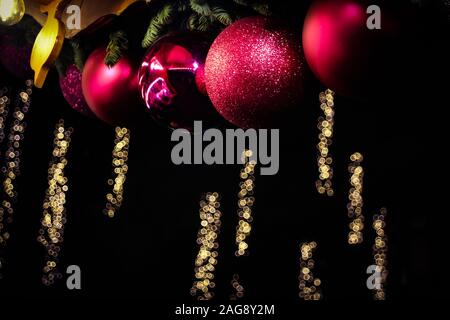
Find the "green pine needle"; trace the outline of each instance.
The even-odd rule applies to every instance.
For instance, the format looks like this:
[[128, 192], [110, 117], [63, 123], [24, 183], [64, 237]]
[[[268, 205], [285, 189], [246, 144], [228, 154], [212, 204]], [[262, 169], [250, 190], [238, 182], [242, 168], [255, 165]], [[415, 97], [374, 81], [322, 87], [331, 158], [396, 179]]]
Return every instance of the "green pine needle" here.
[[254, 10], [258, 13], [265, 16], [270, 16], [272, 13], [270, 9], [268, 4], [260, 3], [254, 3], [252, 6], [253, 10]]
[[212, 15], [212, 11], [209, 5], [206, 1], [196, 0], [190, 0], [190, 4], [191, 8], [193, 11], [201, 16], [210, 16]]
[[151, 20], [149, 26], [142, 42], [142, 47], [147, 48], [151, 46], [161, 35], [164, 28], [172, 22], [173, 18], [173, 13], [174, 9], [172, 4], [166, 4]]
[[230, 25], [233, 21], [233, 20], [230, 15], [225, 9], [218, 7], [213, 7], [212, 9], [212, 13], [215, 19], [219, 21], [221, 23], [226, 26]]
[[243, 6], [247, 6], [249, 5], [248, 2], [249, 1], [243, 0], [234, 0], [234, 2], [238, 4]]
[[232, 0], [236, 3], [243, 6], [250, 7], [255, 11], [260, 14], [266, 16], [270, 16], [272, 13], [267, 3], [262, 3], [258, 1], [238, 0]]
[[72, 47], [74, 56], [74, 63], [80, 71], [83, 70], [86, 56], [84, 51], [81, 47], [79, 43], [80, 42], [73, 40], [75, 41], [71, 41], [70, 43]]
[[198, 24], [198, 18], [199, 18], [197, 14], [193, 13], [194, 14], [191, 14], [187, 20], [187, 24], [186, 22], [187, 28], [188, 30], [193, 31], [197, 30]]
[[124, 31], [120, 30], [120, 31], [115, 32], [110, 35], [110, 41], [107, 48], [107, 53], [105, 57], [104, 61], [107, 66], [112, 67], [119, 61], [122, 56], [124, 50], [125, 52], [129, 47], [128, 42], [127, 35]]
[[197, 30], [203, 32], [205, 32], [209, 30], [211, 24], [211, 20], [207, 17], [202, 15], [202, 16], [199, 17], [198, 22]]

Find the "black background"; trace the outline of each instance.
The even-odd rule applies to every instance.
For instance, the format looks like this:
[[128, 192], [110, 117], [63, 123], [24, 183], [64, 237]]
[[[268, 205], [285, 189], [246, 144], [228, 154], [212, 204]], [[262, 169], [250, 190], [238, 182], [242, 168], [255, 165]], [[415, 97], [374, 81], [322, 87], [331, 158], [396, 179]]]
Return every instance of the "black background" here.
[[[388, 298], [394, 300], [443, 297], [446, 292], [443, 281], [446, 226], [442, 219], [448, 211], [445, 206], [445, 177], [448, 165], [445, 110], [448, 106], [447, 54], [443, 43], [448, 40], [448, 19], [439, 7], [428, 3], [422, 7], [415, 30], [413, 49], [403, 58], [409, 63], [394, 95], [367, 102], [360, 102], [338, 96], [336, 100], [335, 135], [333, 147], [336, 197], [330, 198], [318, 195], [315, 189], [318, 101], [319, 85], [302, 106], [294, 124], [281, 130], [280, 170], [278, 176], [256, 176], [256, 201], [249, 257], [234, 258], [234, 238], [239, 166], [174, 166], [170, 159], [170, 131], [155, 124], [147, 114], [132, 129], [129, 164], [123, 207], [113, 220], [102, 214], [110, 176], [114, 129], [96, 120], [86, 118], [71, 109], [60, 93], [56, 71], [51, 73], [43, 90], [34, 89], [22, 155], [22, 174], [17, 181], [19, 196], [9, 244], [4, 259], [3, 278], [0, 282], [0, 297], [61, 298], [153, 298], [168, 302], [193, 301], [188, 293], [194, 278], [195, 241], [199, 224], [198, 203], [203, 192], [217, 191], [222, 195], [223, 227], [221, 235], [216, 295], [219, 300], [227, 300], [231, 292], [231, 274], [239, 273], [246, 291], [244, 301], [298, 302], [299, 242], [316, 240], [319, 246], [315, 255], [317, 276], [323, 280], [322, 291], [326, 300], [370, 301], [372, 297], [366, 286], [366, 268], [372, 261], [373, 232], [367, 222], [364, 245], [352, 248], [346, 242], [348, 220], [346, 210], [348, 179], [347, 167], [350, 154], [358, 150], [365, 155], [365, 185], [364, 194], [366, 222], [384, 205], [388, 208], [389, 263]], [[82, 272], [82, 291], [68, 291], [63, 280], [49, 289], [41, 284], [41, 271], [44, 264], [44, 249], [37, 241], [47, 180], [47, 170], [51, 155], [54, 126], [61, 117], [74, 129], [66, 173], [69, 180], [66, 229], [60, 265], [63, 272], [68, 265], [80, 265]], [[23, 87], [23, 83], [0, 70], [2, 83], [17, 88]]]

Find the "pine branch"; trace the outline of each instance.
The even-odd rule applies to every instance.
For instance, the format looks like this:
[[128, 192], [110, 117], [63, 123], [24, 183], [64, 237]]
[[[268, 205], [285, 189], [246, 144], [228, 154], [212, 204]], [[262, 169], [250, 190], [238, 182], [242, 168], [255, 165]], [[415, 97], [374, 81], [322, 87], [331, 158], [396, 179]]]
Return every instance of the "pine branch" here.
[[142, 47], [147, 48], [151, 46], [161, 35], [162, 29], [171, 23], [173, 19], [173, 14], [174, 8], [172, 4], [166, 4], [151, 20], [149, 26], [142, 42]]
[[107, 53], [105, 57], [104, 61], [107, 66], [112, 67], [119, 61], [122, 56], [124, 50], [125, 52], [129, 47], [128, 42], [127, 35], [124, 31], [120, 30], [120, 31], [115, 32], [110, 35], [110, 41], [107, 48]]
[[272, 13], [268, 4], [266, 3], [262, 3], [258, 1], [238, 0], [232, 0], [236, 3], [242, 6], [250, 7], [251, 8], [258, 13], [262, 15], [267, 16], [271, 15]]
[[193, 13], [194, 14], [191, 14], [187, 20], [186, 24], [187, 28], [189, 31], [193, 31], [197, 30], [198, 24], [198, 20], [199, 18], [197, 14]]
[[86, 57], [85, 53], [80, 44], [78, 41], [74, 40], [75, 41], [71, 41], [70, 43], [72, 47], [74, 55], [74, 63], [80, 71], [82, 71], [84, 67], [84, 62], [85, 64]]
[[198, 20], [198, 24], [197, 29], [198, 31], [205, 32], [209, 29], [211, 25], [211, 21], [207, 16], [201, 15]]
[[212, 16], [212, 12], [210, 7], [208, 3], [204, 0], [190, 0], [190, 5], [192, 10], [196, 13], [201, 16]]
[[270, 9], [268, 4], [266, 3], [255, 3], [251, 5], [252, 9], [256, 11], [258, 13], [265, 16], [269, 16], [273, 14], [272, 13]]
[[231, 24], [233, 21], [233, 20], [230, 15], [225, 9], [218, 7], [213, 7], [212, 9], [212, 13], [215, 19], [219, 21], [221, 23], [226, 26]]
[[64, 76], [67, 69], [67, 65], [66, 67], [61, 60], [62, 59], [57, 59], [55, 62], [55, 66], [57, 71], [60, 78]]
[[247, 6], [249, 5], [248, 1], [244, 0], [234, 0], [234, 2], [238, 4], [243, 6]]

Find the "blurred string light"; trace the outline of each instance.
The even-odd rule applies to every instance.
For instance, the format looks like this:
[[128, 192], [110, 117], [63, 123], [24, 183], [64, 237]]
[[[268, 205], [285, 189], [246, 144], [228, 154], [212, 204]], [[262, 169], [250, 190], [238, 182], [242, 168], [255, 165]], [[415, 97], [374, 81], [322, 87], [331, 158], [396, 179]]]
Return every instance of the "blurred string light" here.
[[196, 240], [199, 250], [195, 262], [195, 280], [190, 292], [192, 296], [196, 296], [200, 300], [210, 300], [214, 295], [211, 289], [215, 288], [214, 273], [217, 264], [218, 252], [218, 236], [220, 232], [222, 214], [220, 210], [220, 198], [218, 192], [208, 193], [207, 192], [205, 200], [200, 201], [200, 208], [199, 212], [201, 223], [201, 227], [198, 232], [197, 241]]
[[[9, 112], [9, 108], [10, 100], [8, 96], [8, 89], [5, 87], [0, 89], [0, 144], [2, 144], [5, 138], [5, 128], [7, 117]], [[6, 244], [9, 237], [9, 232], [5, 228], [6, 221], [5, 220], [5, 209], [3, 205], [0, 208], [0, 280], [2, 279], [2, 275], [1, 271], [4, 263], [3, 258], [2, 250]]]
[[362, 166], [363, 156], [361, 153], [357, 152], [350, 156], [351, 163], [348, 168], [350, 175], [351, 175], [350, 180], [351, 187], [349, 191], [349, 202], [347, 206], [348, 212], [348, 217], [352, 220], [349, 225], [350, 231], [348, 235], [348, 244], [361, 244], [363, 240], [363, 236], [362, 232], [364, 228], [363, 204], [364, 204], [362, 195], [363, 191], [363, 186], [364, 170]]
[[72, 128], [65, 129], [64, 121], [60, 120], [56, 126], [54, 133], [54, 142], [53, 157], [49, 165], [48, 174], [48, 186], [43, 204], [43, 216], [41, 220], [41, 227], [39, 231], [38, 241], [45, 247], [46, 253], [46, 262], [44, 267], [42, 280], [45, 285], [52, 285], [56, 279], [60, 279], [62, 276], [57, 267], [60, 252], [62, 247], [65, 224], [67, 219], [65, 206], [66, 202], [66, 193], [68, 190], [68, 180], [65, 176], [65, 169], [68, 163], [66, 156], [68, 152], [71, 140]]
[[254, 160], [250, 160], [253, 154], [251, 150], [245, 150], [243, 154], [244, 166], [240, 173], [240, 177], [241, 181], [239, 185], [240, 186], [240, 190], [238, 194], [238, 214], [239, 220], [238, 225], [236, 228], [236, 240], [237, 248], [235, 255], [239, 257], [248, 254], [248, 247], [249, 247], [247, 238], [249, 237], [252, 228], [251, 224], [253, 220], [252, 213], [252, 209], [255, 199], [253, 196], [255, 184], [254, 185], [255, 177], [254, 175], [256, 163]]
[[5, 87], [0, 89], [0, 144], [4, 142], [5, 136], [5, 128], [7, 119], [9, 112], [9, 108], [10, 100], [8, 97], [8, 89]]
[[124, 184], [126, 180], [126, 175], [128, 171], [128, 164], [127, 166], [130, 138], [130, 129], [124, 128], [116, 127], [115, 131], [116, 135], [115, 140], [115, 145], [113, 151], [113, 158], [112, 162], [114, 170], [115, 178], [108, 180], [108, 185], [112, 187], [112, 192], [108, 193], [106, 196], [107, 203], [105, 209], [103, 210], [104, 214], [111, 218], [113, 218], [122, 205], [124, 188]]
[[379, 214], [373, 216], [373, 228], [376, 233], [375, 242], [373, 246], [373, 252], [375, 265], [377, 266], [377, 272], [379, 272], [381, 276], [379, 289], [375, 288], [374, 291], [374, 300], [386, 300], [385, 286], [386, 280], [388, 275], [387, 264], [388, 239], [385, 231], [386, 223], [386, 218], [387, 212], [386, 208], [382, 208]]
[[[30, 80], [25, 81], [26, 89], [20, 91], [18, 97], [14, 102], [14, 106], [9, 132], [7, 136], [7, 147], [4, 156], [4, 164], [1, 169], [2, 174], [4, 179], [2, 185], [2, 195], [0, 209], [0, 248], [6, 245], [7, 240], [11, 237], [6, 226], [12, 223], [14, 214], [14, 205], [17, 200], [16, 180], [20, 174], [21, 154], [21, 143], [23, 140], [26, 127], [25, 118], [30, 108], [33, 82]], [[2, 140], [6, 137], [4, 131], [6, 118], [11, 102], [6, 95], [6, 91], [2, 89], [2, 94], [0, 106], [1, 110], [1, 123], [2, 127], [0, 137]]]
[[244, 297], [244, 294], [245, 290], [241, 283], [240, 282], [240, 278], [239, 274], [234, 274], [231, 283], [232, 287], [234, 291], [230, 296], [230, 300], [234, 301], [240, 299]]
[[300, 248], [300, 264], [299, 287], [300, 290], [299, 295], [303, 300], [322, 300], [321, 285], [321, 280], [314, 277], [313, 270], [315, 266], [315, 262], [313, 258], [313, 254], [317, 247], [317, 243], [313, 241], [314, 242], [309, 242], [301, 243]]
[[319, 94], [319, 99], [321, 104], [320, 107], [324, 114], [318, 118], [319, 142], [317, 145], [318, 155], [318, 161], [317, 159], [319, 174], [319, 178], [316, 182], [317, 191], [321, 194], [325, 194], [329, 196], [334, 196], [334, 191], [332, 186], [333, 170], [332, 166], [333, 160], [329, 149], [331, 145], [334, 131], [334, 92], [328, 89], [326, 91]]

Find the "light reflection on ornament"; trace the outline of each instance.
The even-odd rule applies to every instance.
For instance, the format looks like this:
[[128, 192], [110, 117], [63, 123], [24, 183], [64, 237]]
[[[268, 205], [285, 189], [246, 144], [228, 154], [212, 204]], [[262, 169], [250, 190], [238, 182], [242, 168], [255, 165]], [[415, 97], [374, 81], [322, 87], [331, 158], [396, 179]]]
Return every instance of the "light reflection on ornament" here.
[[192, 130], [194, 121], [203, 121], [205, 127], [213, 127], [222, 123], [222, 119], [216, 111], [205, 93], [204, 77], [197, 74], [203, 71], [204, 63], [211, 42], [199, 33], [174, 33], [166, 36], [157, 41], [150, 49], [144, 58], [141, 64], [138, 77], [140, 94], [152, 117], [158, 122], [173, 129], [181, 128]]
[[0, 24], [10, 26], [19, 23], [23, 17], [25, 13], [25, 6], [23, 0], [0, 0]]

